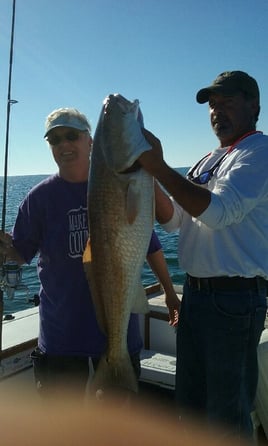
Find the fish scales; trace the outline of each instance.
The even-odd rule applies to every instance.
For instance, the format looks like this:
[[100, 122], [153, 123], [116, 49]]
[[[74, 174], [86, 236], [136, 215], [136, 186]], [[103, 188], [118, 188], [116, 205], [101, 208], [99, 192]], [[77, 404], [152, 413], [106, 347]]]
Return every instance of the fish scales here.
[[98, 366], [93, 383], [94, 389], [105, 389], [111, 387], [121, 387], [137, 392], [137, 382], [127, 349], [127, 331], [131, 312], [147, 312], [147, 301], [141, 281], [141, 274], [152, 232], [154, 220], [154, 198], [152, 177], [141, 168], [135, 167], [135, 162], [142, 152], [151, 149], [142, 134], [140, 125], [137, 119], [139, 111], [138, 101], [131, 102], [119, 95], [110, 95], [105, 99], [94, 138], [89, 179], [88, 200], [88, 210], [90, 233], [89, 244], [87, 248], [88, 256], [84, 255], [84, 261], [98, 321], [100, 327], [107, 336], [107, 351]]

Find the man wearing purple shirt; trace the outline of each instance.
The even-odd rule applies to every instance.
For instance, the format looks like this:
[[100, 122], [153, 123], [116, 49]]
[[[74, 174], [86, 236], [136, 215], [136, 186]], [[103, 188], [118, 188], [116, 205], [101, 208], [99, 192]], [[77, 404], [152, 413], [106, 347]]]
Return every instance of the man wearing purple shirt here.
[[[89, 374], [89, 356], [95, 366], [106, 348], [106, 338], [98, 326], [87, 280], [83, 269], [82, 256], [88, 236], [87, 201], [88, 174], [92, 142], [91, 129], [86, 117], [75, 109], [59, 109], [51, 113], [47, 118], [45, 136], [60, 171], [41, 182], [30, 191], [20, 206], [13, 230], [11, 247], [10, 238], [5, 234], [0, 234], [0, 251], [6, 241], [7, 249], [5, 253], [8, 258], [17, 260], [20, 264], [30, 262], [38, 254], [37, 268], [40, 281], [40, 329], [37, 348], [32, 354], [36, 383], [41, 395], [55, 397], [56, 391], [66, 389], [83, 397]], [[176, 323], [178, 315], [179, 301], [173, 289], [159, 241], [153, 231], [147, 259], [166, 291], [166, 300], [170, 313], [170, 320], [172, 324]], [[142, 347], [142, 340], [139, 327], [139, 318], [137, 314], [131, 314], [128, 331], [128, 348], [137, 377], [140, 371], [140, 351]]]

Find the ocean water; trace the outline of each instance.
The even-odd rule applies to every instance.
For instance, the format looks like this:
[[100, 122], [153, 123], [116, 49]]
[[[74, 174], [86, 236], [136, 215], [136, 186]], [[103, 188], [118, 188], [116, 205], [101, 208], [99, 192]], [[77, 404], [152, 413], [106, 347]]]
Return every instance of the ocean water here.
[[[33, 259], [31, 265], [23, 265], [22, 270], [22, 279], [21, 284], [15, 292], [13, 299], [9, 299], [5, 292], [4, 295], [4, 314], [14, 313], [21, 310], [32, 307], [34, 305], [32, 301], [35, 294], [37, 294], [39, 289], [39, 283], [36, 271], [36, 259]], [[19, 205], [27, 193], [31, 188], [42, 180], [48, 175], [30, 175], [28, 176], [12, 176], [8, 177], [7, 186], [6, 215], [6, 231], [10, 231], [14, 223], [18, 210]], [[177, 253], [178, 233], [167, 234], [156, 222], [155, 229], [157, 234], [161, 242], [171, 278], [175, 284], [182, 284], [184, 280], [184, 272], [180, 269], [177, 257]], [[144, 286], [150, 285], [156, 281], [155, 275], [151, 270], [149, 266], [145, 263], [142, 274], [142, 282]], [[0, 222], [2, 226], [3, 178], [3, 177], [0, 177]], [[185, 175], [188, 168], [178, 168], [178, 171]]]

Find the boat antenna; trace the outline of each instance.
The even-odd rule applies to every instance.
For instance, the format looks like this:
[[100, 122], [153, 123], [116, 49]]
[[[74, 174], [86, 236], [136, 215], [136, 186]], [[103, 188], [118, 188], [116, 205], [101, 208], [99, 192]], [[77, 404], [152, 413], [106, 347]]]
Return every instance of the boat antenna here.
[[[9, 131], [10, 113], [11, 105], [19, 102], [11, 99], [11, 82], [12, 76], [13, 54], [14, 31], [15, 23], [15, 18], [16, 0], [13, 0], [12, 15], [11, 35], [10, 44], [9, 69], [8, 83], [7, 106], [6, 131], [5, 151], [4, 166], [3, 191], [2, 216], [2, 222], [1, 227], [2, 231], [5, 231], [6, 217], [6, 209], [7, 187], [7, 181], [8, 159]], [[3, 290], [0, 286], [0, 363], [1, 365], [2, 353], [2, 328], [4, 307], [3, 296]], [[3, 270], [4, 258], [0, 258], [0, 266]]]

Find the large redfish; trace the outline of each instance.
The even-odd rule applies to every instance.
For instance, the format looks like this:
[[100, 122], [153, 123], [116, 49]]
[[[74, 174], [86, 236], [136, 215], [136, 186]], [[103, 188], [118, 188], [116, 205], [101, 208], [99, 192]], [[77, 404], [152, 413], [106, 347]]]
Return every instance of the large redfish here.
[[141, 114], [138, 100], [131, 102], [120, 95], [109, 95], [105, 100], [94, 137], [89, 178], [88, 199], [88, 211], [90, 236], [84, 256], [84, 262], [99, 325], [107, 337], [107, 349], [97, 368], [93, 383], [93, 389], [122, 388], [137, 392], [138, 386], [128, 351], [127, 342], [127, 332], [131, 312], [147, 312], [147, 301], [141, 281], [141, 274], [152, 232], [154, 217], [154, 203], [153, 178], [138, 165], [137, 160], [141, 153], [151, 148], [142, 134], [140, 120]]

